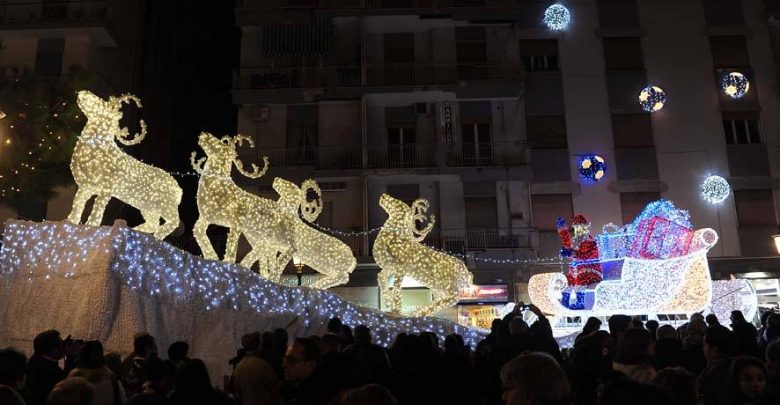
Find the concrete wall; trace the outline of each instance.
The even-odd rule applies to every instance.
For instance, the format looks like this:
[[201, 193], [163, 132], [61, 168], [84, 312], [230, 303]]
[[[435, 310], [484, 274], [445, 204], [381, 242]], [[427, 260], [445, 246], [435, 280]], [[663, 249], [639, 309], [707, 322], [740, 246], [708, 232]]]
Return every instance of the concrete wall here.
[[[702, 6], [699, 2], [680, 2], [668, 0], [654, 3], [643, 2], [639, 4], [641, 25], [647, 29], [647, 35], [642, 38], [643, 53], [649, 82], [663, 88], [670, 99], [664, 109], [651, 115], [660, 177], [669, 188], [661, 196], [675, 202], [680, 207], [689, 210], [692, 221], [697, 228], [711, 227], [721, 235], [720, 243], [712, 250], [711, 255], [739, 255], [739, 244], [736, 236], [736, 215], [732, 197], [718, 206], [712, 206], [701, 199], [697, 188], [708, 174], [728, 175], [728, 163], [717, 93], [708, 38], [701, 29], [705, 24]], [[671, 14], [668, 10], [673, 7], [676, 11]]]
[[[571, 12], [575, 17], [565, 33], [558, 37], [566, 117], [568, 148], [570, 152], [570, 166], [573, 179], [578, 179], [576, 167], [580, 155], [591, 152], [599, 154], [609, 163], [614, 161], [613, 142], [609, 107], [604, 72], [604, 60], [601, 41], [594, 33], [599, 24], [595, 0], [591, 0], [570, 5]], [[619, 196], [608, 190], [608, 184], [616, 179], [614, 171], [608, 171], [606, 176], [597, 184], [583, 186], [573, 197], [574, 211], [584, 213], [593, 224], [593, 229], [598, 230], [608, 222], [621, 223], [621, 210]]]

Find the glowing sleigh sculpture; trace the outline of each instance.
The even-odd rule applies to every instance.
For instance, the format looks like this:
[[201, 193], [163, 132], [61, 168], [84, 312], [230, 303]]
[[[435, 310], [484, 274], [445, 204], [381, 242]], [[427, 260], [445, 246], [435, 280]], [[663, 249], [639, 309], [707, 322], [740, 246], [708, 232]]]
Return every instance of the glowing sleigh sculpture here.
[[562, 273], [547, 273], [531, 276], [528, 288], [531, 301], [544, 312], [558, 316], [609, 316], [614, 314], [637, 315], [668, 314], [689, 314], [705, 311], [720, 315], [732, 309], [740, 309], [750, 320], [757, 308], [755, 293], [745, 280], [712, 281], [706, 254], [718, 241], [718, 234], [711, 228], [692, 230], [686, 211], [676, 209], [671, 202], [661, 200], [649, 204], [633, 222], [622, 227], [606, 225], [603, 233], [597, 236], [599, 257], [586, 263], [573, 261], [569, 266], [600, 264], [603, 280], [586, 287], [567, 287], [567, 279]]

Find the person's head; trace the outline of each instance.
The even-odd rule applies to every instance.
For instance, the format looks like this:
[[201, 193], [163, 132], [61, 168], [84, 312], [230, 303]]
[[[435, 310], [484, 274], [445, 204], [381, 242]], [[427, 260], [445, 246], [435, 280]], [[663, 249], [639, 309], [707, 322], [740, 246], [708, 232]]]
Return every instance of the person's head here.
[[658, 329], [659, 325], [658, 321], [654, 320], [649, 320], [645, 323], [645, 327], [652, 333], [650, 334], [654, 336], [655, 334], [654, 332]]
[[371, 343], [371, 335], [370, 330], [367, 326], [363, 325], [358, 325], [354, 330], [354, 336], [356, 343], [361, 344], [367, 344]]
[[497, 318], [495, 318], [491, 323], [491, 328], [490, 326], [491, 333], [498, 333], [499, 330], [501, 326], [501, 319]]
[[711, 313], [706, 316], [705, 319], [706, 324], [710, 327], [720, 325], [719, 321], [716, 315]]
[[366, 405], [370, 404], [374, 405], [396, 405], [400, 404], [388, 389], [379, 384], [371, 384], [347, 391], [341, 395], [340, 405]]
[[342, 322], [339, 317], [333, 317], [328, 321], [327, 326], [327, 332], [330, 333], [337, 334], [341, 331]]
[[770, 311], [766, 311], [762, 313], [760, 317], [761, 326], [765, 328], [766, 328], [768, 319], [772, 314], [774, 312]]
[[663, 325], [658, 328], [656, 333], [658, 342], [659, 341], [668, 339], [673, 340], [679, 340], [677, 332], [673, 326], [669, 325]]
[[644, 328], [644, 324], [640, 318], [638, 317], [634, 317], [631, 321], [631, 327], [634, 328]]
[[[156, 357], [153, 357], [143, 364], [143, 375], [146, 376], [146, 382], [154, 392], [162, 395], [166, 395], [173, 389], [176, 376], [176, 365], [173, 361], [169, 360], [164, 361]], [[187, 359], [183, 359], [182, 362], [187, 361]]]
[[331, 333], [326, 333], [328, 334], [323, 335], [319, 341], [320, 350], [322, 355], [330, 353], [338, 352], [340, 343], [339, 337]]
[[653, 353], [653, 342], [650, 335], [650, 332], [645, 329], [635, 328], [629, 328], [621, 335], [618, 341], [617, 350], [615, 361], [619, 363], [628, 364], [632, 365], [649, 363], [650, 357]]
[[105, 354], [106, 367], [110, 370], [117, 376], [121, 375], [121, 368], [122, 358], [120, 354], [115, 352], [110, 352]]
[[27, 358], [23, 353], [12, 348], [6, 348], [1, 350], [0, 351], [0, 385], [5, 385], [16, 388], [20, 388], [23, 384], [26, 370]]
[[102, 344], [98, 341], [88, 341], [82, 345], [77, 354], [75, 361], [76, 367], [84, 369], [99, 369], [105, 367], [105, 358]]
[[731, 312], [730, 319], [732, 324], [736, 323], [745, 322], [746, 322], [746, 320], [743, 314], [740, 310], [734, 310]]
[[158, 355], [157, 346], [154, 337], [147, 333], [141, 333], [136, 336], [134, 340], [134, 352], [137, 356], [144, 357], [148, 357], [152, 355]]
[[178, 367], [175, 378], [175, 383], [177, 395], [180, 394], [184, 396], [195, 396], [199, 393], [207, 392], [213, 390], [210, 377], [207, 369], [203, 361], [199, 359], [189, 359], [182, 362]]
[[94, 391], [92, 385], [85, 378], [79, 377], [69, 377], [55, 385], [48, 398], [47, 405], [90, 405], [94, 397]]
[[538, 404], [547, 401], [561, 401], [569, 398], [570, 386], [562, 369], [554, 359], [546, 353], [533, 352], [519, 355], [503, 366], [500, 376], [504, 387], [503, 398], [507, 405], [513, 405]]
[[732, 384], [735, 390], [742, 399], [749, 400], [755, 400], [760, 396], [766, 383], [767, 376], [763, 363], [758, 359], [748, 356], [740, 356], [733, 360], [729, 371]]
[[689, 371], [681, 367], [675, 367], [673, 368], [666, 368], [659, 371], [653, 379], [651, 384], [661, 389], [670, 397], [671, 401], [668, 405], [695, 405], [699, 403], [699, 390], [698, 379]]
[[631, 323], [631, 319], [629, 316], [617, 314], [610, 317], [608, 321], [608, 325], [610, 334], [615, 338], [617, 337], [627, 329], [628, 329]]
[[296, 338], [293, 343], [288, 349], [284, 358], [283, 364], [285, 379], [289, 381], [297, 381], [307, 378], [315, 369], [320, 357], [320, 352], [316, 342], [308, 338]]
[[713, 327], [706, 330], [704, 337], [704, 342], [703, 349], [706, 359], [710, 361], [722, 356], [732, 356], [737, 352], [738, 346], [738, 341], [734, 333], [723, 327]]
[[261, 349], [270, 349], [273, 345], [273, 333], [268, 331], [262, 333], [261, 338]]
[[9, 386], [4, 385], [0, 385], [0, 404], [9, 405], [26, 405], [23, 399], [16, 390]]
[[178, 363], [186, 359], [188, 355], [189, 347], [188, 343], [183, 341], [176, 341], [169, 346], [168, 351], [168, 359], [174, 362], [174, 363]]
[[463, 352], [463, 345], [462, 338], [458, 339], [460, 336], [456, 334], [450, 334], [445, 337], [444, 345], [444, 349], [445, 353], [450, 354], [457, 354]]
[[48, 330], [37, 334], [33, 341], [33, 346], [34, 354], [45, 356], [54, 359], [58, 360], [64, 357], [64, 343], [58, 331], [54, 330]]
[[289, 336], [287, 330], [283, 328], [278, 328], [273, 331], [273, 346], [279, 350], [286, 350], [289, 340]]
[[602, 405], [624, 405], [628, 404], [637, 405], [651, 405], [666, 404], [670, 403], [669, 397], [661, 388], [651, 385], [639, 383], [628, 379], [623, 373], [615, 371], [610, 371], [603, 373], [599, 380], [598, 395], [598, 403]]
[[242, 335], [241, 342], [242, 346], [246, 351], [248, 353], [256, 352], [260, 349], [261, 341], [261, 336], [259, 332], [253, 332]]
[[767, 374], [770, 379], [776, 383], [780, 380], [780, 338], [772, 341], [768, 344], [765, 352], [765, 356], [766, 364]]
[[583, 333], [588, 334], [589, 334], [598, 330], [599, 330], [602, 324], [602, 321], [597, 318], [593, 317], [589, 317], [586, 322], [583, 328]]
[[522, 317], [516, 316], [510, 320], [509, 325], [509, 332], [511, 336], [516, 336], [523, 335], [527, 334], [529, 329], [528, 324], [524, 321]]

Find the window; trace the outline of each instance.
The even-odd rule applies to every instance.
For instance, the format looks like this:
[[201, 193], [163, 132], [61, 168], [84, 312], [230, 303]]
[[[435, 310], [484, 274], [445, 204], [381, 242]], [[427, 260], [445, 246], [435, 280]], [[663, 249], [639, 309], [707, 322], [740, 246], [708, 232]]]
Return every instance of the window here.
[[650, 114], [614, 114], [611, 116], [615, 148], [624, 148], [653, 147], [654, 145]]
[[399, 185], [387, 185], [386, 192], [388, 194], [394, 198], [400, 200], [409, 205], [411, 205], [412, 202], [420, 197], [419, 184], [401, 184]]
[[387, 129], [388, 163], [393, 167], [402, 167], [415, 165], [416, 157], [416, 133], [415, 128], [407, 127], [392, 127]]
[[461, 79], [477, 79], [486, 78], [488, 74], [486, 36], [486, 27], [478, 26], [472, 27], [456, 27], [455, 31], [456, 49], [458, 65], [458, 77]]
[[413, 64], [415, 60], [414, 33], [386, 33], [384, 36], [384, 60], [386, 64]]
[[597, 6], [599, 17], [599, 22], [601, 27], [609, 28], [622, 27], [639, 27], [639, 18], [636, 0], [597, 0]]
[[723, 120], [724, 132], [727, 144], [754, 144], [761, 143], [758, 114], [757, 112], [740, 112], [733, 111], [729, 112], [723, 112]]
[[777, 222], [775, 214], [774, 204], [772, 190], [734, 190], [734, 196], [738, 222], [740, 227], [745, 226], [756, 226], [760, 227], [767, 226], [776, 226]]
[[603, 42], [605, 61], [605, 66], [606, 70], [619, 70], [644, 69], [643, 55], [642, 53], [641, 42], [639, 38], [604, 38]]
[[744, 36], [712, 36], [710, 40], [711, 51], [713, 60], [713, 64], [715, 68], [725, 68], [746, 67], [750, 66], [749, 56], [746, 41]]
[[623, 224], [627, 224], [633, 222], [636, 217], [645, 207], [649, 203], [660, 199], [660, 193], [656, 192], [629, 192], [625, 193], [620, 193], [620, 197], [622, 213], [622, 218]]
[[463, 153], [464, 165], [469, 166], [490, 165], [492, 161], [491, 127], [489, 123], [476, 123], [472, 124], [462, 124], [461, 131], [463, 142]]
[[741, 0], [702, 0], [702, 4], [706, 22], [709, 25], [722, 25], [731, 26], [744, 24], [744, 17]]
[[573, 216], [573, 202], [570, 194], [546, 194], [542, 195], [532, 195], [532, 219], [534, 226], [540, 230], [555, 231], [557, 218], [562, 217], [568, 220]]
[[318, 105], [289, 105], [287, 113], [287, 155], [286, 157], [288, 165], [313, 165], [316, 160], [316, 156], [318, 141]]
[[567, 149], [566, 125], [564, 116], [554, 116], [526, 116], [526, 133], [529, 147], [535, 149]]
[[519, 52], [521, 56], [521, 60], [524, 65], [525, 70], [530, 72], [535, 71], [559, 71], [558, 49], [557, 40], [519, 40]]
[[468, 229], [482, 228], [483, 229], [494, 229], [498, 227], [497, 210], [497, 201], [495, 196], [465, 196], [466, 225]]
[[35, 73], [42, 76], [59, 76], [62, 72], [62, 62], [65, 43], [65, 38], [55, 38], [53, 39], [40, 39], [38, 43], [35, 66]]

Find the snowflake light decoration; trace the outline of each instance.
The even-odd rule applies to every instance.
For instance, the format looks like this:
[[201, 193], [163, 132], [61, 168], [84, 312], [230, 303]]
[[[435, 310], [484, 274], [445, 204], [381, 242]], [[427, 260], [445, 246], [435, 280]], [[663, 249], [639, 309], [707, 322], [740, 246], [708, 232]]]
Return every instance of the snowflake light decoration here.
[[725, 94], [734, 99], [739, 99], [746, 95], [749, 92], [750, 86], [749, 80], [741, 72], [729, 72], [731, 73], [725, 74], [721, 77], [721, 87]]
[[638, 98], [640, 105], [645, 112], [656, 112], [662, 109], [667, 101], [667, 97], [663, 89], [657, 86], [646, 86], [639, 94]]
[[726, 179], [720, 176], [715, 175], [711, 175], [702, 182], [700, 189], [702, 197], [704, 200], [712, 204], [717, 204], [723, 202], [730, 194], [730, 186]]
[[571, 16], [568, 8], [560, 4], [553, 4], [546, 9], [544, 13], [543, 22], [549, 29], [558, 31], [566, 28], [570, 22]]
[[607, 168], [605, 160], [600, 156], [593, 154], [587, 154], [580, 159], [578, 165], [578, 171], [581, 178], [585, 181], [591, 183], [597, 182], [606, 174]]

